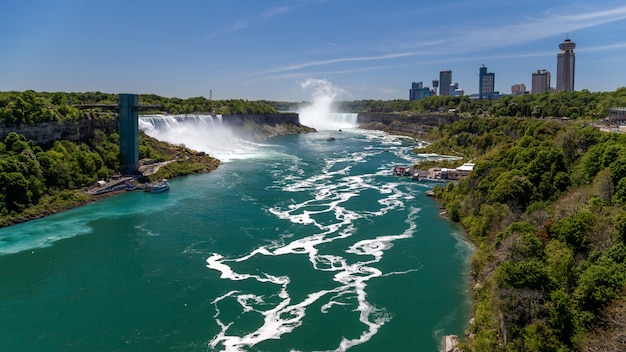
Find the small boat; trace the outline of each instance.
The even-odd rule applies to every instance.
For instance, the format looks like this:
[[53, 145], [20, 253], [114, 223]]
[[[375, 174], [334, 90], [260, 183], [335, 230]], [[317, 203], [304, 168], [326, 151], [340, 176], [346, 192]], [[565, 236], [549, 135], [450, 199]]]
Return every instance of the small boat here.
[[397, 166], [393, 168], [392, 173], [395, 176], [410, 176], [411, 174], [409, 168], [401, 166]]
[[154, 182], [147, 184], [146, 185], [144, 189], [147, 192], [156, 193], [160, 193], [169, 190], [170, 186], [170, 185], [167, 179], [163, 179], [162, 181], [158, 182]]
[[327, 141], [335, 141], [335, 138], [331, 136], [332, 137], [329, 137], [328, 136]]

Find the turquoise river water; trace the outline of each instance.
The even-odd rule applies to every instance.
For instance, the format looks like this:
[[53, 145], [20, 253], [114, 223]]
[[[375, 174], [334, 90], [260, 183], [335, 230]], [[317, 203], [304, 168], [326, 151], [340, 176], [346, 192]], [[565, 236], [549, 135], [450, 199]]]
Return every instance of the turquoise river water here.
[[[0, 351], [438, 351], [443, 334], [463, 334], [472, 308], [468, 293], [467, 263], [472, 250], [457, 226], [439, 216], [439, 205], [423, 193], [433, 186], [390, 175], [394, 165], [415, 163], [420, 157], [412, 151], [418, 141], [360, 129], [347, 129], [342, 132], [325, 132], [277, 137], [259, 145], [231, 140], [230, 157], [215, 172], [173, 179], [171, 191], [159, 194], [130, 192], [34, 221], [0, 229]], [[325, 140], [332, 133], [336, 141]]]

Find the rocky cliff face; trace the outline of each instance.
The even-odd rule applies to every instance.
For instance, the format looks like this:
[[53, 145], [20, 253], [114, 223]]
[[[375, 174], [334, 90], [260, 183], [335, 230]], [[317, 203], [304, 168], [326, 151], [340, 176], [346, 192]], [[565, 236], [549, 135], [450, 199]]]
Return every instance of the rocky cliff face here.
[[281, 124], [285, 124], [300, 125], [299, 121], [299, 117], [297, 113], [278, 113], [274, 114], [252, 114], [230, 115], [224, 115], [222, 120], [225, 125], [232, 126], [240, 126], [244, 124], [244, 121], [248, 121], [260, 125], [268, 125], [273, 126]]
[[[93, 118], [86, 115], [82, 120], [73, 121], [49, 122], [31, 125], [14, 126], [10, 127], [0, 126], [0, 141], [5, 139], [10, 132], [16, 132], [23, 135], [29, 140], [33, 140], [35, 144], [46, 144], [62, 139], [74, 141], [85, 141], [92, 138], [95, 130], [102, 130], [108, 133], [115, 133], [119, 131], [118, 118], [110, 116]], [[279, 135], [314, 131], [300, 124], [298, 113], [279, 113], [277, 114], [255, 114], [227, 115], [223, 116], [223, 124], [238, 131], [243, 135], [247, 135], [256, 140], [260, 140]]]
[[10, 127], [0, 126], [0, 140], [4, 140], [10, 132], [16, 132], [23, 135], [29, 140], [33, 140], [35, 144], [44, 144], [63, 139], [74, 141], [83, 141], [92, 138], [95, 130], [102, 130], [108, 133], [118, 132], [118, 123], [117, 119], [107, 118], [92, 118], [86, 117], [80, 120], [72, 121], [48, 122], [44, 123], [14, 127]]
[[419, 135], [425, 133], [438, 126], [445, 124], [451, 123], [461, 118], [453, 115], [441, 114], [409, 114], [387, 113], [359, 113], [357, 120], [359, 127], [366, 129], [382, 130], [390, 133], [394, 133], [406, 135]]
[[256, 114], [234, 115], [224, 115], [221, 122], [232, 129], [234, 133], [247, 140], [260, 141], [265, 139], [282, 135], [314, 132], [316, 129], [301, 125], [299, 121], [299, 115], [296, 113], [281, 113], [277, 114]]
[[431, 126], [438, 126], [444, 124], [449, 124], [461, 118], [457, 116], [445, 114], [410, 114], [388, 113], [359, 113], [358, 115], [357, 122], [361, 124], [373, 122], [380, 122], [386, 125], [388, 125], [394, 122], [399, 122], [407, 124], [415, 124]]

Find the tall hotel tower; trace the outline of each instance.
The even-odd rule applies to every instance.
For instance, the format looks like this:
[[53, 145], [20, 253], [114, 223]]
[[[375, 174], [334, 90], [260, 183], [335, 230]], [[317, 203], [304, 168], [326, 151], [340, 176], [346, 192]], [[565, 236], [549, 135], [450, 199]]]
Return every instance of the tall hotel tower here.
[[453, 71], [450, 70], [446, 71], [440, 71], [440, 77], [439, 81], [440, 93], [441, 96], [449, 96], [450, 94], [450, 86], [452, 83], [452, 72]]
[[542, 70], [538, 70], [532, 74], [532, 84], [531, 93], [534, 94], [542, 93], [546, 92], [550, 90], [551, 78], [550, 72], [544, 69]]
[[577, 45], [568, 38], [558, 45], [561, 50], [557, 55], [557, 70], [556, 91], [574, 91], [575, 64], [575, 54], [573, 50]]

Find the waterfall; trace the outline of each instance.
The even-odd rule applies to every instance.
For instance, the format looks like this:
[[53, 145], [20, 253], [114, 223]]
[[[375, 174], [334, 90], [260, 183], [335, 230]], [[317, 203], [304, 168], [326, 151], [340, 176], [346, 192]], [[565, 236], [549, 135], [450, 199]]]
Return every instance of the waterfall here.
[[221, 115], [211, 116], [213, 115], [142, 115], [139, 119], [139, 128], [148, 134], [154, 131], [164, 129], [171, 129], [179, 127], [185, 124], [192, 124], [200, 126], [223, 127]]
[[228, 127], [223, 124], [221, 115], [214, 116], [206, 114], [200, 115], [143, 115], [139, 117], [139, 128], [148, 135], [159, 140], [178, 145], [184, 145], [188, 148], [206, 153], [224, 162], [236, 159], [243, 159], [259, 156], [259, 145], [254, 143], [237, 138]]
[[358, 113], [332, 113], [330, 114], [331, 120], [335, 121], [340, 124], [345, 125], [347, 128], [352, 127], [356, 127], [357, 123]]

